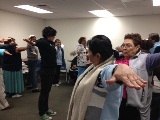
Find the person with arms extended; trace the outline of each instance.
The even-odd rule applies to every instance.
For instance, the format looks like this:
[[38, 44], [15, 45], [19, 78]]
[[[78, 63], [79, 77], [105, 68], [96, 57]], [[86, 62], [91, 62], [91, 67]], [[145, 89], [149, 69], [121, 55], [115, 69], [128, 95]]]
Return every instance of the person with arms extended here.
[[41, 82], [41, 89], [38, 102], [38, 106], [40, 118], [43, 120], [50, 120], [53, 118], [49, 116], [57, 115], [56, 114], [58, 113], [51, 111], [53, 110], [49, 109], [48, 103], [49, 95], [52, 85], [54, 77], [56, 66], [56, 52], [54, 40], [55, 37], [57, 32], [56, 30], [49, 26], [50, 27], [46, 27], [42, 30], [42, 34], [43, 38], [41, 38], [38, 40], [34, 42], [27, 39], [25, 39], [23, 40], [29, 43], [38, 47], [40, 53], [41, 59], [41, 65], [39, 73], [40, 74]]
[[[16, 46], [11, 46], [5, 49], [13, 55], [8, 56], [10, 55], [8, 55], [4, 54], [3, 58], [2, 67], [3, 71], [3, 75], [5, 87], [5, 92], [8, 93], [9, 96], [13, 98], [22, 97], [22, 93], [24, 92], [24, 83], [22, 69], [22, 65], [21, 52], [26, 50], [28, 48], [26, 47], [18, 47], [15, 45]], [[10, 37], [10, 40], [3, 43], [6, 44], [16, 44], [16, 42], [14, 38]]]
[[[4, 54], [11, 55], [13, 54], [11, 54], [7, 51], [4, 50], [8, 47], [10, 47], [10, 45], [6, 45], [5, 43], [5, 45], [3, 44], [1, 45], [0, 43], [0, 108], [1, 110], [5, 110], [9, 109], [13, 107], [13, 105], [8, 103], [8, 101], [4, 98], [6, 97], [5, 90], [5, 86], [4, 85], [3, 74], [1, 66], [2, 68], [2, 59], [4, 58], [2, 58]], [[4, 42], [5, 39], [0, 39], [0, 42]], [[9, 40], [8, 38], [7, 41]]]
[[[38, 60], [38, 51], [36, 47], [29, 44], [28, 45], [27, 49], [27, 53], [28, 63], [27, 61], [29, 72], [28, 70], [28, 74], [27, 77], [28, 75], [27, 82], [27, 89], [32, 88], [32, 92], [40, 92], [40, 89], [38, 88], [37, 81], [37, 76], [36, 67]], [[29, 37], [29, 41], [30, 40], [34, 42], [36, 41], [36, 39], [35, 35], [30, 35]]]
[[113, 64], [115, 59], [118, 55], [115, 50], [112, 49], [112, 45], [110, 39], [107, 37], [103, 35], [97, 35], [92, 38], [89, 42], [88, 47], [89, 48], [88, 55], [89, 58], [92, 63], [77, 80], [74, 87], [71, 98], [68, 113], [67, 120], [118, 120], [119, 114], [119, 108], [122, 96], [122, 87], [120, 82], [122, 81], [130, 87], [138, 89], [145, 86], [147, 82], [143, 80], [138, 76], [126, 65], [122, 64], [117, 66], [118, 65], [111, 65]]
[[151, 85], [152, 79], [152, 72], [154, 67], [160, 64], [160, 54], [149, 54], [149, 50], [153, 45], [152, 41], [151, 40], [145, 41], [147, 40], [142, 40], [141, 35], [137, 33], [129, 33], [131, 34], [126, 34], [124, 37], [124, 41], [122, 45], [121, 44], [122, 50], [122, 56], [118, 59], [116, 60], [116, 64], [125, 64], [131, 67], [137, 75], [138, 75], [147, 82], [147, 86], [140, 90], [138, 90], [132, 89], [126, 86], [124, 86], [122, 101], [121, 103], [120, 110], [119, 120], [150, 120], [150, 108], [152, 97], [152, 83]]

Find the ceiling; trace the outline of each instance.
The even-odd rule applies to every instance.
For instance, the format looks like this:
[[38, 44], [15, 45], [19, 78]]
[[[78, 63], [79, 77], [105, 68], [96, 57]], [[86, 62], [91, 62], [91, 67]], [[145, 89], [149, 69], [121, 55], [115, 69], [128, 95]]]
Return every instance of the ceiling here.
[[[93, 15], [87, 11], [96, 10], [101, 10], [105, 9], [109, 11], [115, 16], [124, 16], [143, 15], [151, 15], [160, 14], [160, 7], [153, 7], [152, 2], [152, 0], [0, 0], [0, 10], [3, 10], [15, 13], [17, 13], [30, 16], [39, 18], [44, 19], [56, 19], [75, 18], [92, 18], [97, 16]], [[53, 12], [54, 13], [48, 14], [40, 14], [31, 12], [13, 7], [18, 5], [33, 5], [31, 6], [46, 5], [44, 6], [39, 7], [42, 8]]]

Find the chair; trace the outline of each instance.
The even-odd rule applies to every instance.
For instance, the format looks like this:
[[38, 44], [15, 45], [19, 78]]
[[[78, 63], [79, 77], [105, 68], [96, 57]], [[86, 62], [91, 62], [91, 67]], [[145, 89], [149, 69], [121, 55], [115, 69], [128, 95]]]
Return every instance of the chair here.
[[64, 63], [63, 61], [62, 65], [60, 69], [60, 73], [65, 73], [66, 80], [67, 82], [68, 73], [67, 72], [66, 63], [64, 59]]
[[[69, 71], [69, 74], [68, 81], [67, 81], [69, 84], [70, 80], [73, 80], [74, 84], [76, 82], [78, 73], [77, 62], [77, 56], [73, 58], [74, 59], [68, 62], [72, 62], [71, 63]], [[75, 66], [76, 66], [76, 67], [75, 68]]]

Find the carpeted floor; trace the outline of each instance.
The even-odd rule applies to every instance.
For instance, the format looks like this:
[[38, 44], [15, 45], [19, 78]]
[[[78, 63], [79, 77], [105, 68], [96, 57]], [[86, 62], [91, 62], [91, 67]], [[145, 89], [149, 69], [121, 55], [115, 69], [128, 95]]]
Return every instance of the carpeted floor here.
[[[7, 98], [8, 102], [14, 104], [14, 108], [8, 110], [2, 111], [0, 111], [0, 120], [40, 120], [38, 113], [38, 101], [39, 93], [32, 93], [31, 90], [25, 90], [25, 92], [21, 98]], [[50, 93], [49, 103], [50, 109], [51, 109], [57, 112], [57, 115], [55, 116], [53, 116], [53, 120], [66, 120], [67, 112], [70, 98], [72, 90], [74, 85], [72, 81], [69, 85], [65, 80], [61, 80], [62, 84], [61, 83], [60, 87], [52, 87], [52, 89]]]

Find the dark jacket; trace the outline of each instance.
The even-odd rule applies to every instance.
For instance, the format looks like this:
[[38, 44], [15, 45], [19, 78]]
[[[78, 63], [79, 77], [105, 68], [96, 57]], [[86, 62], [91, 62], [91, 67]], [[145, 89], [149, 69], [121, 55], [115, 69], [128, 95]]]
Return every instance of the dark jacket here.
[[[160, 80], [160, 65], [159, 65], [155, 67], [153, 71], [153, 74], [157, 76], [156, 77]], [[155, 49], [154, 53], [160, 53], [160, 46], [157, 46]]]
[[42, 39], [37, 40], [35, 46], [37, 46], [38, 47], [41, 58], [41, 61], [40, 74], [47, 75], [53, 75], [55, 71], [56, 65], [56, 54], [55, 43], [52, 41], [50, 41], [44, 38], [40, 38]]
[[[6, 44], [0, 44], [0, 49], [6, 49], [10, 47], [12, 45]], [[2, 67], [3, 57], [4, 56], [0, 56], [0, 69]]]

